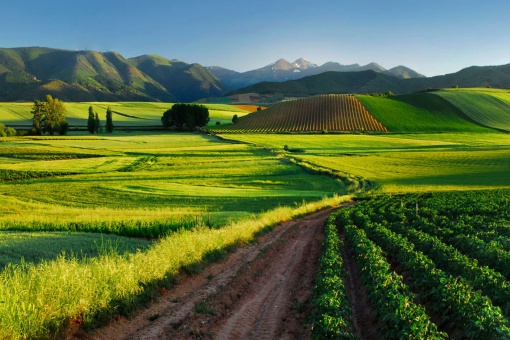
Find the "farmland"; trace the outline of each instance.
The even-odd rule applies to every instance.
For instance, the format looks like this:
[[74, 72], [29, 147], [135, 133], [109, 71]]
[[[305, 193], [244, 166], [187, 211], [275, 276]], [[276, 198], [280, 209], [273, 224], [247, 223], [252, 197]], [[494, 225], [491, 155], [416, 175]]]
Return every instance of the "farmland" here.
[[[71, 324], [90, 329], [131, 312], [172, 286], [180, 274], [198, 274], [206, 263], [222, 259], [228, 252], [249, 243], [276, 224], [351, 199], [350, 193], [362, 200], [330, 217], [325, 233], [323, 253], [312, 302], [295, 308], [314, 311], [310, 318], [315, 336], [371, 337], [359, 328], [390, 338], [412, 333], [416, 338], [473, 337], [508, 336], [508, 297], [508, 199], [510, 195], [510, 137], [505, 131], [505, 108], [487, 110], [486, 102], [509, 103], [505, 90], [450, 90], [393, 97], [363, 96], [327, 96], [282, 103], [244, 117], [251, 108], [209, 103], [212, 127], [220, 120], [219, 137], [204, 134], [119, 131], [106, 135], [71, 131], [69, 136], [33, 136], [0, 138], [0, 338], [52, 338]], [[86, 125], [85, 116], [90, 105], [100, 112], [111, 106], [120, 127], [148, 127], [160, 125], [160, 116], [172, 104], [156, 103], [68, 103], [68, 119], [80, 129]], [[29, 123], [30, 104], [6, 103], [0, 105], [0, 121], [22, 126]], [[363, 307], [373, 317], [364, 319], [350, 309], [354, 281], [370, 300]], [[270, 126], [255, 125], [281, 112], [298, 112], [306, 106], [319, 115], [288, 117]], [[236, 125], [229, 125], [234, 113], [241, 117]], [[271, 248], [258, 250], [255, 257], [263, 257]], [[477, 121], [476, 109], [489, 113]], [[344, 107], [343, 116], [333, 114], [337, 107]], [[244, 132], [236, 129], [253, 119]], [[305, 134], [269, 132], [315, 132]]]
[[[506, 338], [510, 336], [508, 318], [510, 309], [508, 291], [508, 213], [507, 198], [510, 191], [440, 193], [420, 195], [385, 196], [361, 203], [355, 207], [341, 210], [329, 221], [336, 226], [326, 234], [328, 248], [337, 249], [340, 255], [334, 262], [336, 272], [348, 284], [354, 281], [346, 276], [360, 275], [369, 300], [376, 316], [385, 320], [377, 331], [379, 337], [401, 338], [399, 337], [441, 339], [446, 337], [461, 338]], [[325, 334], [348, 337], [355, 334], [349, 322], [353, 311], [344, 303], [335, 310], [328, 309], [327, 300], [319, 300], [324, 302], [323, 313], [317, 317], [315, 331], [317, 335]], [[331, 304], [345, 301], [347, 294], [342, 282], [337, 279], [338, 298], [333, 296]], [[344, 261], [354, 261], [359, 269], [359, 274], [345, 269]], [[316, 295], [320, 298], [323, 291], [318, 286]], [[328, 324], [319, 321], [330, 316]], [[366, 335], [370, 329], [361, 329]], [[345, 255], [352, 252], [353, 256]]]

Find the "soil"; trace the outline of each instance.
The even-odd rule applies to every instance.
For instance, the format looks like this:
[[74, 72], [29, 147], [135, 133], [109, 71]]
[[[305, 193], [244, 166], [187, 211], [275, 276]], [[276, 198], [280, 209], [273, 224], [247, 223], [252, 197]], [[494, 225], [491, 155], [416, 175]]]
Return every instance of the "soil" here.
[[209, 265], [201, 273], [190, 276], [182, 276], [171, 290], [163, 291], [161, 297], [146, 309], [140, 311], [130, 319], [119, 317], [108, 325], [91, 334], [75, 333], [73, 337], [80, 338], [108, 340], [115, 339], [310, 339], [311, 325], [306, 321], [311, 309], [310, 300], [320, 257], [324, 222], [335, 208], [330, 208], [276, 226], [270, 231], [258, 237], [256, 242], [236, 250], [220, 262]]

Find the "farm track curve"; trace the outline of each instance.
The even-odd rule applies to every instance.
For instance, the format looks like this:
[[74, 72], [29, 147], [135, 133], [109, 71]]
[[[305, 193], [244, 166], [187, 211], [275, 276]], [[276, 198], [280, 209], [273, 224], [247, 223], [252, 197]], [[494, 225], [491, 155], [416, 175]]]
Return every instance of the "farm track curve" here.
[[310, 339], [310, 325], [305, 322], [311, 308], [310, 299], [319, 261], [323, 236], [323, 226], [327, 218], [335, 208], [330, 208], [278, 225], [272, 230], [259, 237], [256, 242], [237, 249], [220, 262], [209, 265], [199, 274], [182, 277], [171, 290], [164, 291], [161, 297], [150, 306], [129, 319], [121, 317], [91, 334], [77, 334], [74, 338], [101, 339], [302, 339]]

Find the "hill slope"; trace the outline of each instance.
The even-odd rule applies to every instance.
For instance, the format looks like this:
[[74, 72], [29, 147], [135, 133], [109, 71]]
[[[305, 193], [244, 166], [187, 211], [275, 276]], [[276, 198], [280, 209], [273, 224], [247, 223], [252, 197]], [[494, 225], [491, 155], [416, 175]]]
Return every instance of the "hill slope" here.
[[389, 131], [371, 115], [354, 96], [342, 95], [321, 95], [308, 98], [282, 102], [271, 106], [265, 110], [255, 112], [240, 118], [236, 124], [212, 130], [219, 132], [295, 132], [330, 131], [347, 132], [360, 131], [383, 132]]
[[459, 109], [471, 119], [482, 125], [510, 132], [510, 91], [490, 91], [477, 89], [479, 90], [446, 90], [435, 92], [436, 95], [448, 101]]
[[432, 93], [419, 93], [390, 97], [375, 97], [363, 95], [357, 97], [372, 115], [393, 132], [487, 132], [494, 131], [472, 121], [459, 109], [443, 98]]
[[226, 91], [226, 86], [210, 72], [198, 64], [189, 64], [175, 60], [171, 61], [162, 57], [154, 55], [145, 55], [134, 58], [130, 58], [130, 62], [140, 70], [162, 85], [177, 98], [181, 101], [195, 101], [202, 98], [220, 96]]

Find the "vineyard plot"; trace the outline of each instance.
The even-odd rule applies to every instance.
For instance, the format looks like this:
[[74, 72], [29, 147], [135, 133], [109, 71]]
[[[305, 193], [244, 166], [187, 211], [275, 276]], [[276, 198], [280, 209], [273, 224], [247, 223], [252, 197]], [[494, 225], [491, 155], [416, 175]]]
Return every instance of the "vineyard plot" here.
[[389, 130], [370, 114], [364, 106], [352, 95], [332, 95], [320, 95], [308, 98], [282, 102], [274, 105], [265, 110], [256, 112], [240, 118], [236, 124], [224, 127], [212, 128], [215, 132], [320, 132], [324, 131], [341, 132], [388, 132]]

